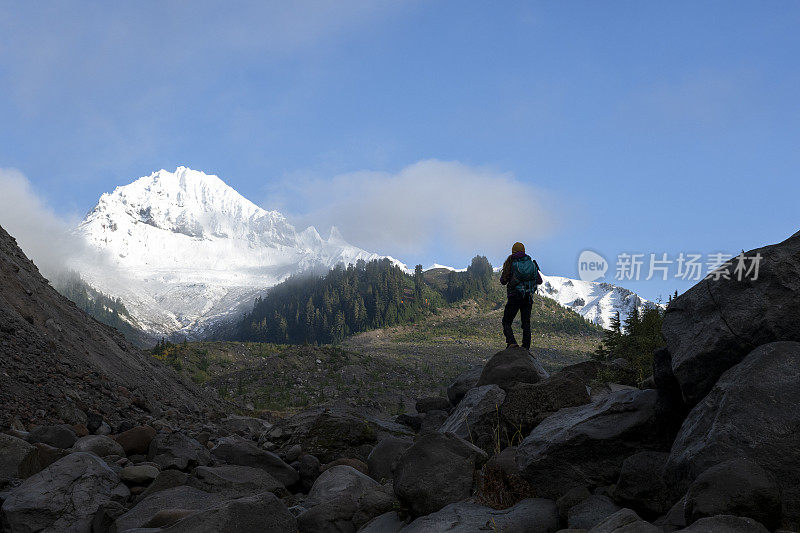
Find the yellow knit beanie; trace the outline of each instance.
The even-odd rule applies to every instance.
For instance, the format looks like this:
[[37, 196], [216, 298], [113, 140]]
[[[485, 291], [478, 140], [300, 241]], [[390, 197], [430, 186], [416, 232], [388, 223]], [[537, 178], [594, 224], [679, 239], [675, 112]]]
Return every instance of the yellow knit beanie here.
[[520, 242], [516, 242], [512, 247], [512, 254], [515, 253], [520, 252], [524, 253], [525, 249], [524, 244]]

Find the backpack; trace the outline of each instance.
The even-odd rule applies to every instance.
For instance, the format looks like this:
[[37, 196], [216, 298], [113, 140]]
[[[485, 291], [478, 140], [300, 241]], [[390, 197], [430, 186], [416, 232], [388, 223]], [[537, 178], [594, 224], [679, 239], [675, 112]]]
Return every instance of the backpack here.
[[515, 291], [522, 296], [531, 296], [536, 292], [537, 286], [542, 280], [539, 271], [538, 264], [527, 255], [526, 256], [512, 263], [512, 278], [517, 282], [513, 289]]

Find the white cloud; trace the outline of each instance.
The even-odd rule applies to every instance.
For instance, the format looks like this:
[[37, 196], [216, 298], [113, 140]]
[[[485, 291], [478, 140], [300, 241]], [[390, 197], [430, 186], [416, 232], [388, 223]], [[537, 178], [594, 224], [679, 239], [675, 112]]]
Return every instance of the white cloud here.
[[43, 202], [33, 190], [27, 178], [20, 172], [14, 169], [0, 169], [0, 225], [14, 238], [25, 253], [37, 266], [45, 277], [51, 278], [66, 270], [66, 265], [80, 257], [86, 258], [91, 254], [92, 260], [101, 260], [92, 253], [80, 238], [72, 234], [70, 222], [56, 215], [52, 209]]
[[550, 195], [518, 180], [514, 175], [455, 162], [424, 160], [409, 166], [396, 173], [364, 171], [340, 175], [330, 180], [293, 180], [291, 184], [284, 184], [284, 191], [295, 195], [291, 204], [303, 206], [296, 215], [298, 223], [316, 225], [320, 227], [337, 226], [348, 241], [369, 250], [391, 255], [420, 254], [436, 256], [438, 248], [462, 252], [504, 255], [514, 241], [532, 242], [551, 234], [558, 222]]

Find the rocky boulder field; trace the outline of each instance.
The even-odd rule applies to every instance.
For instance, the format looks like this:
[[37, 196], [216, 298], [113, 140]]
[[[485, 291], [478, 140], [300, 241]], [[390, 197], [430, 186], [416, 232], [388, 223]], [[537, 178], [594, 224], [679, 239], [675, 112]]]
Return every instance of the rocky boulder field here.
[[[666, 312], [663, 331], [667, 346], [654, 354], [654, 376], [641, 388], [602, 382], [607, 363], [588, 361], [548, 373], [533, 354], [515, 347], [495, 354], [484, 366], [471, 369], [452, 382], [445, 396], [418, 399], [415, 412], [389, 420], [349, 406], [319, 407], [271, 420], [225, 413], [226, 404], [206, 398], [189, 383], [161, 385], [151, 399], [135, 368], [128, 370], [141, 400], [117, 403], [120, 385], [101, 385], [107, 393], [75, 389], [77, 400], [59, 388], [50, 396], [42, 389], [29, 416], [19, 416], [26, 397], [16, 398], [0, 432], [0, 532], [272, 532], [279, 533], [510, 532], [736, 532], [797, 531], [800, 520], [800, 281], [800, 232], [784, 242], [756, 250], [763, 258], [758, 280], [706, 279], [673, 301]], [[10, 383], [19, 378], [6, 359], [23, 346], [22, 337], [2, 323], [3, 368]], [[10, 316], [25, 306], [25, 299], [2, 286], [0, 309]], [[31, 333], [48, 323], [33, 315]], [[50, 308], [50, 318], [59, 323], [58, 309]], [[4, 277], [16, 273], [2, 262]], [[160, 383], [170, 374], [157, 370]]]

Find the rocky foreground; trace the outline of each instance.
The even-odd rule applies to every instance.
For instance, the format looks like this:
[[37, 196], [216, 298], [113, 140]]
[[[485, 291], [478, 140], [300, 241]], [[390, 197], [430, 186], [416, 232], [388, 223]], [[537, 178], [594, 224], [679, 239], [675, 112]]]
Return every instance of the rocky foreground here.
[[[35, 403], [36, 411], [22, 420], [22, 397], [9, 406], [0, 440], [0, 522], [2, 531], [182, 532], [255, 531], [278, 532], [553, 532], [561, 530], [599, 532], [735, 532], [796, 531], [800, 522], [800, 290], [800, 232], [784, 242], [758, 250], [764, 258], [758, 280], [705, 280], [674, 301], [666, 312], [663, 332], [668, 346], [655, 354], [654, 376], [642, 389], [601, 381], [611, 370], [605, 363], [583, 362], [549, 374], [530, 353], [516, 348], [497, 353], [485, 365], [466, 372], [450, 385], [447, 396], [418, 399], [416, 413], [388, 421], [351, 408], [316, 408], [279, 420], [217, 415], [226, 406], [203, 397], [188, 384], [165, 384], [149, 401], [141, 383], [136, 390], [142, 401], [119, 402], [119, 389], [100, 383], [101, 392], [75, 388], [77, 399], [59, 389]], [[23, 297], [11, 303], [4, 286], [0, 306], [9, 316], [26, 304]], [[3, 329], [3, 346], [22, 346], [21, 336]], [[5, 349], [2, 359], [7, 378], [13, 383], [20, 366], [7, 366]]]

